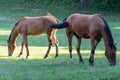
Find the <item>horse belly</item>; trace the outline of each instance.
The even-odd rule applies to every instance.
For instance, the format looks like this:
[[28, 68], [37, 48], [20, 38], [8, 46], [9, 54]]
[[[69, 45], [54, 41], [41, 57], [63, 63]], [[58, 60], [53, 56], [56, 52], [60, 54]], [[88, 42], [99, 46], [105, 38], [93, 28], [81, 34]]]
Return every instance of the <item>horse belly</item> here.
[[81, 29], [79, 28], [75, 29], [74, 27], [73, 31], [74, 29], [74, 33], [76, 33], [76, 35], [82, 38], [90, 38], [89, 31], [86, 29]]
[[45, 32], [45, 29], [37, 28], [33, 28], [35, 29], [32, 29], [28, 31], [28, 35], [37, 35], [41, 34]]
[[79, 33], [78, 36], [82, 38], [86, 38], [86, 39], [91, 37], [86, 33]]

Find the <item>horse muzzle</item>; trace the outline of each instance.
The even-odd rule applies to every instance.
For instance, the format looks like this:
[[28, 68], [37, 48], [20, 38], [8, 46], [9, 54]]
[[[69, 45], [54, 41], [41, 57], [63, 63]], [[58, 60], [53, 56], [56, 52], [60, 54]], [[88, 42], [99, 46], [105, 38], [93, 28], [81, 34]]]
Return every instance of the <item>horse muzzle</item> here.
[[13, 55], [9, 53], [8, 56], [12, 56]]
[[109, 62], [109, 65], [112, 66], [116, 65], [116, 62]]

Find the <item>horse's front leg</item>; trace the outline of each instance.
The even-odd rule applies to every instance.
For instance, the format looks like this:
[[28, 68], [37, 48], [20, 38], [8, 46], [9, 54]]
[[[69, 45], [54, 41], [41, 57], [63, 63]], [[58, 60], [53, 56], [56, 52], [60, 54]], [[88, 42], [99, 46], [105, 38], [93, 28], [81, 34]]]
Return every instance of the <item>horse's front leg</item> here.
[[90, 56], [89, 60], [89, 64], [90, 66], [94, 66], [94, 54], [96, 47], [100, 41], [101, 38], [95, 39], [96, 38], [91, 38], [91, 49], [92, 47]]
[[27, 37], [26, 35], [25, 42], [26, 51], [27, 53], [26, 58], [28, 58], [29, 54], [28, 43]]
[[23, 53], [24, 41], [22, 41], [21, 46], [21, 50], [19, 55], [17, 56], [20, 57]]
[[22, 37], [23, 35], [23, 41], [25, 45], [27, 54], [26, 57], [27, 59], [29, 55], [28, 43], [27, 34], [24, 34], [23, 32]]
[[94, 66], [94, 58], [95, 46], [95, 39], [93, 38], [91, 38], [91, 52], [89, 60], [89, 64], [90, 66]]

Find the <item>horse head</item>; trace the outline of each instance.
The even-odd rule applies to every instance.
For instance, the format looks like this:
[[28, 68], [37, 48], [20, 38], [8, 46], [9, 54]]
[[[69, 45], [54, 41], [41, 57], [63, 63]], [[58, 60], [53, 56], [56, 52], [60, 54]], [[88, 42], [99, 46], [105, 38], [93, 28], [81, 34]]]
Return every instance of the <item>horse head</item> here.
[[12, 56], [13, 52], [15, 48], [15, 44], [8, 40], [7, 39], [8, 49], [8, 56]]
[[107, 49], [105, 53], [106, 56], [109, 62], [109, 65], [112, 66], [116, 64], [116, 54], [117, 48], [116, 50], [116, 45], [113, 44], [110, 49]]

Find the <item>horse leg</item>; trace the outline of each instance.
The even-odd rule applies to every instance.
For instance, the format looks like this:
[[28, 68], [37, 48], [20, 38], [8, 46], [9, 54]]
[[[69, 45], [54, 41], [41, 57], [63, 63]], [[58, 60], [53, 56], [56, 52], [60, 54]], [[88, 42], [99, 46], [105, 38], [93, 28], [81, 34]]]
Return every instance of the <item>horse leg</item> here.
[[81, 39], [82, 38], [77, 37], [77, 39], [76, 50], [78, 54], [79, 60], [79, 62], [83, 62], [82, 55], [81, 57], [80, 51]]
[[58, 48], [59, 42], [54, 34], [52, 41], [53, 40], [54, 43], [56, 48], [56, 53], [55, 58], [59, 57], [58, 56]]
[[17, 56], [20, 57], [23, 53], [24, 41], [22, 41], [20, 54]]
[[68, 30], [70, 29], [66, 29], [66, 33], [68, 38], [68, 46], [70, 55], [70, 59], [72, 62], [72, 42], [73, 32], [71, 31]]
[[91, 38], [91, 49], [92, 47], [90, 56], [89, 60], [89, 64], [90, 66], [94, 66], [94, 54], [96, 47], [100, 41], [100, 38], [96, 39], [95, 38]]
[[29, 54], [28, 43], [27, 37], [26, 35], [25, 42], [26, 51], [27, 53], [26, 58], [28, 58]]
[[26, 48], [26, 52], [27, 52], [26, 58], [28, 58], [29, 54], [28, 43], [27, 35], [23, 33], [23, 35], [22, 33], [24, 43]]
[[47, 58], [51, 48], [52, 42], [50, 38], [50, 35], [48, 35], [48, 48], [46, 53], [44, 57], [45, 58]]

